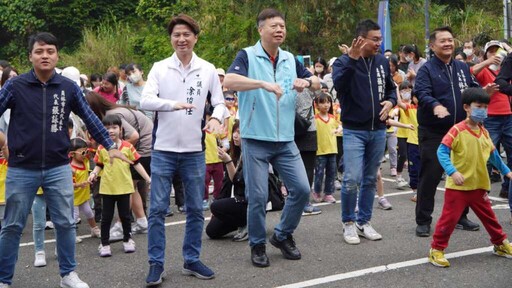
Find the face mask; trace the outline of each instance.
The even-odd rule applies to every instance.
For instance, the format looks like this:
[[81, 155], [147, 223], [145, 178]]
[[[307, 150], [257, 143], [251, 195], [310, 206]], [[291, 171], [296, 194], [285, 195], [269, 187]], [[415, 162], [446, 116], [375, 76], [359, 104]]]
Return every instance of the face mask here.
[[474, 122], [481, 123], [487, 118], [487, 110], [486, 108], [482, 108], [472, 107], [471, 110], [470, 119], [474, 121]]
[[403, 100], [410, 100], [411, 98], [411, 92], [409, 91], [404, 91], [406, 92], [402, 92], [401, 95]]
[[324, 68], [322, 67], [315, 67], [316, 74], [317, 73], [322, 73], [324, 70]]
[[140, 81], [142, 78], [142, 76], [140, 72], [134, 72], [128, 77], [129, 79], [132, 83], [136, 83]]
[[465, 56], [469, 57], [473, 55], [473, 49], [464, 49], [463, 52], [467, 55]]
[[412, 57], [408, 56], [406, 56], [405, 59], [407, 62], [411, 62], [413, 60]]

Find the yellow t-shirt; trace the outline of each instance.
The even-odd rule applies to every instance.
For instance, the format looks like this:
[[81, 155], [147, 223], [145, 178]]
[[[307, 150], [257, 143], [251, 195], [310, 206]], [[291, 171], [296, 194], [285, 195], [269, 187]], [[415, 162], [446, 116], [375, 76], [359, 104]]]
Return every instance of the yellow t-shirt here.
[[316, 155], [336, 154], [338, 153], [337, 148], [337, 141], [336, 136], [333, 131], [339, 127], [339, 123], [332, 114], [328, 114], [328, 119], [326, 122], [318, 113], [315, 117], [315, 121], [317, 132], [317, 151]]
[[222, 162], [222, 160], [218, 157], [217, 144], [217, 139], [218, 139], [216, 135], [206, 131], [205, 136], [205, 160], [206, 164], [213, 164]]
[[450, 159], [457, 170], [464, 176], [464, 184], [460, 186], [456, 185], [450, 176], [446, 182], [446, 188], [465, 191], [479, 189], [490, 190], [490, 180], [486, 165], [489, 157], [495, 148], [487, 130], [480, 124], [478, 130], [473, 130], [467, 125], [466, 121], [462, 121], [453, 126], [440, 142], [451, 149]]
[[[100, 185], [99, 193], [106, 195], [119, 195], [130, 194], [134, 192], [134, 188], [130, 168], [130, 164], [116, 158], [113, 160], [113, 164], [110, 164], [110, 159], [107, 151], [102, 145], [97, 150], [94, 160], [97, 165], [103, 165], [102, 174]], [[140, 157], [133, 145], [126, 141], [122, 141], [119, 149], [130, 161], [136, 162]]]
[[417, 109], [417, 105], [411, 104], [407, 104], [407, 108], [405, 112], [408, 118], [409, 122], [409, 124], [413, 124], [414, 125], [414, 129], [412, 130], [408, 130], [407, 143], [412, 144], [419, 145], [418, 136], [418, 130]]
[[5, 186], [7, 171], [8, 163], [6, 159], [4, 158], [0, 158], [0, 205], [5, 205]]
[[[399, 122], [403, 124], [410, 124], [409, 122], [409, 118], [405, 110], [401, 108], [399, 108]], [[400, 138], [408, 138], [408, 134], [410, 130], [409, 130], [405, 128], [397, 128], [397, 137]]]
[[[88, 159], [84, 159], [84, 166], [80, 167], [72, 164], [71, 165], [73, 176], [73, 184], [87, 182], [89, 174], [89, 163]], [[74, 189], [74, 206], [78, 206], [84, 203], [90, 199], [90, 185], [86, 185], [85, 187], [77, 188]]]

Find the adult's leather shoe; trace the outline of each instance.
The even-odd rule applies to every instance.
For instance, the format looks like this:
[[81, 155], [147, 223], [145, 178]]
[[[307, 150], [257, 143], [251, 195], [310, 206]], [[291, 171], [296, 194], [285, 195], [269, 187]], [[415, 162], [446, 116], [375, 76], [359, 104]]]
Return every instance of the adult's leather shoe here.
[[430, 225], [418, 225], [416, 229], [416, 236], [421, 237], [429, 237], [430, 235]]
[[273, 235], [269, 240], [270, 243], [277, 248], [279, 248], [286, 259], [293, 260], [297, 260], [301, 259], [301, 254], [298, 248], [296, 247], [295, 242], [292, 236], [293, 235], [287, 235], [289, 236], [285, 239], [281, 241], [278, 240], [275, 234], [273, 234]]
[[257, 244], [252, 247], [251, 248], [251, 260], [253, 265], [257, 267], [267, 267], [270, 265], [269, 260], [266, 254], [266, 248], [265, 244]]
[[480, 227], [479, 224], [473, 222], [468, 219], [469, 218], [464, 217], [459, 220], [459, 221], [456, 225], [455, 229], [460, 229], [468, 231], [478, 231]]

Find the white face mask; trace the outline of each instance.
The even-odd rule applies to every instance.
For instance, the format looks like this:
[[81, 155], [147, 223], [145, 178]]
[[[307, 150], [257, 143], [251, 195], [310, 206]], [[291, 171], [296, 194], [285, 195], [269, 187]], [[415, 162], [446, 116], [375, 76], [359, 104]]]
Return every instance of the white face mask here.
[[411, 92], [409, 91], [403, 91], [402, 93], [401, 91], [401, 96], [403, 100], [410, 100], [411, 98]]
[[408, 62], [409, 62], [413, 61], [412, 57], [408, 56], [405, 56], [405, 60]]
[[315, 67], [316, 74], [317, 73], [322, 73], [324, 70], [324, 68], [322, 67]]
[[464, 49], [463, 52], [467, 55], [465, 56], [469, 57], [473, 55], [473, 49]]
[[142, 77], [141, 73], [136, 71], [137, 72], [133, 72], [129, 77], [128, 75], [129, 80], [133, 83], [135, 83], [139, 82], [142, 78]]

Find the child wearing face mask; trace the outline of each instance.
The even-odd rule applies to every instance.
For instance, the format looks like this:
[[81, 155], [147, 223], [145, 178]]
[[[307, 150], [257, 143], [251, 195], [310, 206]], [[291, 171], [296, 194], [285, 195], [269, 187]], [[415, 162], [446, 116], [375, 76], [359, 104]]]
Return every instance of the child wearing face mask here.
[[327, 66], [328, 68], [326, 60], [321, 57], [319, 57], [314, 61], [313, 65], [314, 69], [313, 74], [319, 78], [322, 80], [327, 73], [328, 75]]
[[144, 72], [139, 64], [132, 63], [127, 65], [125, 69], [125, 72], [129, 81], [124, 88], [120, 101], [119, 100], [120, 104], [132, 106], [136, 107], [140, 111], [144, 113], [148, 118], [153, 119], [154, 112], [150, 111], [145, 111], [140, 109], [140, 101], [142, 94], [144, 88], [146, 83], [143, 78]]
[[[413, 94], [411, 97], [412, 87], [409, 81], [404, 81], [400, 86], [400, 92], [397, 96], [397, 104], [400, 108], [400, 122], [404, 121], [407, 124], [413, 124], [414, 129], [410, 130], [408, 129], [406, 133], [407, 137], [406, 143], [408, 164], [409, 184], [414, 193], [414, 194], [410, 201], [416, 202], [417, 197], [416, 195], [416, 191], [419, 180], [420, 160], [418, 134], [417, 107], [418, 100]], [[397, 182], [398, 187], [405, 187], [405, 184]]]
[[486, 193], [490, 188], [490, 181], [486, 166], [488, 160], [508, 178], [512, 178], [512, 173], [502, 160], [498, 152], [495, 148], [487, 130], [483, 127], [482, 123], [487, 116], [487, 108], [490, 101], [489, 95], [482, 88], [467, 88], [462, 94], [462, 103], [467, 115], [466, 119], [454, 125], [444, 137], [437, 151], [438, 160], [449, 177], [446, 182], [444, 204], [442, 213], [437, 223], [429, 254], [429, 262], [438, 267], [449, 267], [450, 264], [444, 255], [444, 251], [447, 247], [451, 235], [464, 209], [469, 206], [479, 218], [491, 237], [491, 241], [494, 245], [493, 254], [499, 256], [512, 259], [512, 246], [509, 242], [491, 207], [491, 203]]

